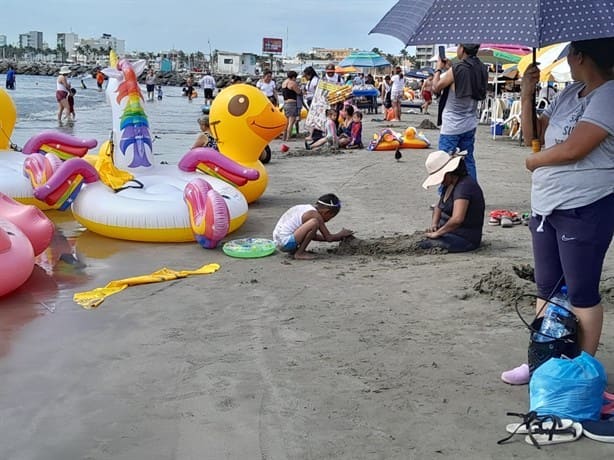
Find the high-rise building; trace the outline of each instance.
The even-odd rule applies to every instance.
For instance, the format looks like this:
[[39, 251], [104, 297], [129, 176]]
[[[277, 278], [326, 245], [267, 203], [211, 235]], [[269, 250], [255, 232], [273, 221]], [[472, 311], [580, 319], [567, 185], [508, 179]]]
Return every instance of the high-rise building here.
[[431, 62], [428, 61], [437, 53], [437, 49], [436, 45], [421, 45], [416, 47], [416, 67], [419, 69], [425, 67], [432, 67]]
[[446, 44], [448, 45], [438, 44], [435, 45], [426, 45], [416, 46], [416, 64], [417, 68], [430, 67], [434, 67], [437, 62], [431, 61], [432, 58], [438, 56], [438, 46], [445, 46], [446, 49], [454, 45]]
[[63, 47], [66, 52], [70, 54], [74, 49], [79, 39], [77, 34], [73, 33], [57, 33], [57, 47]]
[[7, 39], [6, 35], [0, 35], [0, 47], [7, 46]]
[[23, 48], [30, 47], [36, 49], [43, 49], [43, 33], [39, 31], [31, 31], [27, 33], [19, 34], [19, 47]]

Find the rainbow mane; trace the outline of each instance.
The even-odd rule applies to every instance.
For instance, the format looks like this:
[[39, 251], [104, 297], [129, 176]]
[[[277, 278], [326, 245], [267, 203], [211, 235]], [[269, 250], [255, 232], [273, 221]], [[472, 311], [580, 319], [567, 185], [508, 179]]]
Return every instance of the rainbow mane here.
[[119, 105], [125, 101], [124, 109], [120, 117], [120, 125], [121, 135], [119, 145], [121, 151], [124, 157], [129, 146], [133, 146], [133, 157], [131, 162], [128, 167], [133, 168], [141, 166], [152, 166], [148, 158], [146, 148], [152, 149], [152, 141], [149, 129], [148, 120], [140, 101], [144, 100], [134, 70], [131, 65], [127, 60], [121, 60], [119, 66], [124, 78], [117, 88], [117, 96], [116, 100]]

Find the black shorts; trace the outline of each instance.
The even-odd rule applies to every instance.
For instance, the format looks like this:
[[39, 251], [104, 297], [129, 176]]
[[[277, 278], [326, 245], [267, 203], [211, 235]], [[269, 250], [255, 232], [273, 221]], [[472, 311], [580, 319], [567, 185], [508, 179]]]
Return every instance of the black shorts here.
[[213, 89], [211, 88], [205, 88], [204, 91], [204, 97], [207, 99], [212, 99], [213, 97]]
[[540, 297], [547, 298], [560, 288], [559, 283], [563, 277], [567, 286], [571, 304], [578, 309], [595, 306], [601, 302], [599, 289], [603, 262], [614, 233], [614, 215], [612, 211], [614, 204], [614, 193], [585, 206], [566, 210], [555, 210], [548, 216], [544, 217], [537, 215], [532, 216], [529, 225], [532, 235], [536, 286]]
[[148, 94], [149, 92], [153, 93], [155, 88], [155, 84], [147, 84], [146, 86]]

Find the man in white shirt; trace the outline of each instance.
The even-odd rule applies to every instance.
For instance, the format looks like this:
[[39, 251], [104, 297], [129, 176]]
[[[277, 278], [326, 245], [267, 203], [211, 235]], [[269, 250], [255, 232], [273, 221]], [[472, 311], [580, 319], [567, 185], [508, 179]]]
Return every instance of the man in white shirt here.
[[199, 81], [199, 85], [204, 89], [204, 93], [205, 105], [210, 105], [213, 100], [213, 92], [216, 87], [216, 82], [214, 78], [210, 74], [210, 70], [205, 70], [204, 75]]
[[343, 85], [343, 80], [339, 74], [335, 73], [335, 65], [331, 63], [326, 66], [324, 78], [325, 81], [339, 85]]

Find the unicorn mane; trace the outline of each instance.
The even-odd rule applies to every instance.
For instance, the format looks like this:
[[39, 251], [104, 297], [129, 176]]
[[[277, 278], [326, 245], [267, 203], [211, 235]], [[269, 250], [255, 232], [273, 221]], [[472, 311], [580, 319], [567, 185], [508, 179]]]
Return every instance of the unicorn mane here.
[[148, 119], [142, 104], [144, 99], [139, 86], [137, 76], [145, 69], [145, 61], [141, 60], [134, 63], [122, 58], [117, 64], [116, 68], [109, 68], [102, 70], [109, 78], [109, 83], [106, 90], [108, 99], [111, 105], [113, 114], [113, 136], [115, 144], [120, 147], [114, 151], [114, 163], [119, 167], [125, 169], [148, 168], [153, 167], [153, 148]]

